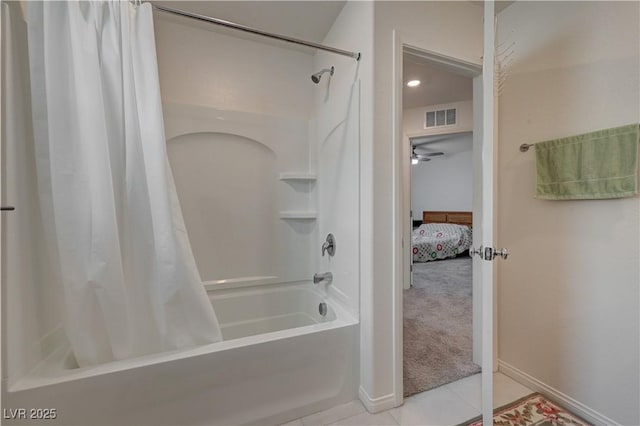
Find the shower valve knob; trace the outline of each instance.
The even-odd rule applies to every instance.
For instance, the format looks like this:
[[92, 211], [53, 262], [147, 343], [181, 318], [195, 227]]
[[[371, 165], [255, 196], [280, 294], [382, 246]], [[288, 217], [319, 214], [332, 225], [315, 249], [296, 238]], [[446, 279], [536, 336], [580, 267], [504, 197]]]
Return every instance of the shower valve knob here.
[[333, 234], [329, 233], [326, 238], [326, 240], [322, 245], [321, 249], [323, 258], [324, 257], [326, 252], [331, 258], [335, 253], [335, 238]]

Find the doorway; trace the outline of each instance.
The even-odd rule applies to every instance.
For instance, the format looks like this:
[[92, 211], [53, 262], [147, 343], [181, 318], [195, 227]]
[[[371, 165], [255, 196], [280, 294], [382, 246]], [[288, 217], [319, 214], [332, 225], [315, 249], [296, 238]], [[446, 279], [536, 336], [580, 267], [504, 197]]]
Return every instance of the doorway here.
[[393, 97], [394, 209], [394, 259], [395, 284], [393, 296], [394, 382], [394, 404], [399, 405], [404, 402], [403, 389], [403, 292], [410, 282], [411, 231], [410, 202], [410, 170], [411, 164], [409, 143], [403, 143], [402, 84], [403, 53], [410, 53], [446, 67], [452, 71], [467, 75], [473, 79], [473, 236], [474, 243], [473, 252], [472, 316], [473, 361], [482, 367], [481, 382], [481, 403], [484, 425], [492, 424], [493, 400], [493, 373], [495, 365], [495, 347], [497, 340], [494, 334], [494, 287], [492, 259], [493, 247], [493, 183], [494, 129], [495, 123], [494, 48], [493, 44], [495, 37], [493, 2], [484, 2], [483, 51], [482, 62], [469, 62], [417, 47], [421, 45], [422, 41], [397, 31], [393, 30]]
[[473, 336], [472, 259], [467, 255], [472, 242], [473, 204], [473, 80], [469, 73], [441, 64], [405, 48], [403, 52], [402, 126], [403, 142], [411, 159], [411, 166], [407, 175], [409, 179], [410, 235], [405, 241], [411, 241], [409, 254], [405, 258], [409, 264], [409, 280], [405, 280], [403, 295], [403, 393], [405, 397], [432, 389], [480, 372], [480, 366], [473, 362]]

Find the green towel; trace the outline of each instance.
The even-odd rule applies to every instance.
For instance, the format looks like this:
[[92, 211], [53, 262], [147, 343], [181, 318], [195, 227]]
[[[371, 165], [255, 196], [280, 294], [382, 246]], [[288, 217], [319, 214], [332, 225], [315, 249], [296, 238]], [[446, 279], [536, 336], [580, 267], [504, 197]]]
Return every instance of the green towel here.
[[536, 198], [552, 200], [604, 199], [630, 197], [637, 194], [638, 153], [639, 125], [635, 124], [570, 137], [542, 142], [535, 144], [537, 172], [537, 183]]

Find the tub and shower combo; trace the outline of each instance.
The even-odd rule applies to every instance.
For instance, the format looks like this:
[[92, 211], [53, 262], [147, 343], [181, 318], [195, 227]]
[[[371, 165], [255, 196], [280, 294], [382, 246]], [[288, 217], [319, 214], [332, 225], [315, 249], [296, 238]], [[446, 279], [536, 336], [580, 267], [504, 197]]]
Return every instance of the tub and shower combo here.
[[[55, 418], [46, 422], [50, 424], [151, 424], [210, 424], [235, 425], [251, 423], [278, 424], [351, 399], [356, 390], [354, 365], [357, 361], [357, 323], [351, 315], [307, 282], [210, 291], [209, 296], [218, 317], [224, 338], [221, 342], [182, 351], [142, 357], [79, 369], [68, 347], [62, 346], [10, 389], [4, 400], [4, 407], [55, 409]], [[31, 424], [36, 418], [12, 418], [6, 412], [4, 422]], [[327, 306], [321, 314], [319, 306]]]
[[[359, 239], [359, 91], [355, 53], [334, 49], [303, 52], [283, 46], [192, 26], [187, 17], [162, 18], [156, 11], [155, 24], [162, 103], [163, 129], [170, 180], [179, 201], [178, 217], [188, 233], [188, 250], [208, 302], [212, 306], [221, 339], [212, 343], [199, 344], [87, 365], [76, 358], [78, 326], [70, 323], [69, 296], [75, 288], [49, 286], [59, 268], [43, 248], [56, 241], [62, 270], [74, 275], [58, 222], [47, 228], [47, 216], [74, 206], [56, 204], [55, 188], [50, 198], [42, 197], [42, 157], [37, 157], [39, 132], [30, 130], [40, 88], [28, 77], [37, 71], [25, 36], [46, 38], [19, 19], [26, 9], [20, 5], [3, 5], [3, 61], [8, 64], [3, 75], [4, 98], [2, 156], [3, 202], [14, 204], [17, 210], [2, 217], [2, 363], [3, 421], [7, 424], [158, 424], [278, 424], [355, 399], [358, 385]], [[264, 79], [292, 80], [309, 111], [298, 114], [271, 108], [266, 112], [232, 105], [192, 103], [170, 96], [171, 67], [181, 55], [203, 56], [204, 52], [188, 53], [178, 48], [181, 33], [201, 47], [217, 41], [206, 54], [215, 58], [221, 69], [199, 73], [223, 81], [233, 73], [234, 52], [240, 49], [256, 50], [256, 61], [264, 61], [267, 54], [280, 54], [280, 61], [296, 64], [288, 70], [276, 69]], [[100, 285], [95, 309], [86, 314], [89, 322], [113, 301]], [[134, 26], [144, 29], [134, 10], [152, 7], [145, 3], [122, 6]], [[104, 217], [94, 214], [86, 227], [94, 232]], [[189, 318], [190, 305], [182, 304], [179, 311], [166, 314]], [[93, 12], [99, 18], [104, 11], [87, 8], [84, 23]], [[89, 272], [90, 277], [109, 267], [108, 262]], [[136, 40], [131, 45], [153, 47], [153, 43]], [[57, 168], [52, 147], [51, 174]], [[116, 204], [114, 211], [126, 211], [126, 204]], [[31, 95], [34, 106], [19, 101]], [[18, 58], [31, 57], [31, 68]], [[156, 229], [160, 220], [155, 216], [149, 220]], [[78, 164], [64, 163], [62, 167], [81, 168]], [[108, 79], [103, 81], [103, 90], [110, 88]], [[127, 161], [137, 153], [127, 150]], [[57, 112], [47, 111], [50, 122]], [[53, 198], [51, 211], [44, 204]], [[151, 161], [145, 151], [145, 167]], [[193, 70], [204, 65], [192, 62]], [[127, 271], [127, 259], [120, 259]]]

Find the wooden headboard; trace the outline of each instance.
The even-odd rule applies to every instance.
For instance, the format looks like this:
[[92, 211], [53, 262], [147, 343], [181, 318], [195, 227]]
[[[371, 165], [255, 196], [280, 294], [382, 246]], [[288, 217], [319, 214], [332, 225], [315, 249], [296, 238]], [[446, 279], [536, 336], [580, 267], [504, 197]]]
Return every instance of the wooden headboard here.
[[472, 216], [472, 212], [456, 211], [423, 211], [423, 223], [447, 223], [465, 225], [472, 227], [473, 220]]

